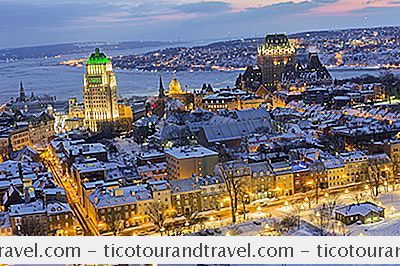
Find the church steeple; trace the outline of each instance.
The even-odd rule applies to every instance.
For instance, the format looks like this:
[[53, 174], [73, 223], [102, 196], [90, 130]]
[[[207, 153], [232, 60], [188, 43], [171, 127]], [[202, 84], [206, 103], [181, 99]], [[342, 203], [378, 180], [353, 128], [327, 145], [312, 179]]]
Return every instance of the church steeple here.
[[19, 101], [25, 101], [26, 99], [26, 97], [22, 81], [20, 83], [19, 97]]
[[160, 75], [159, 80], [159, 98], [164, 98], [165, 96], [165, 92], [162, 80], [162, 78]]

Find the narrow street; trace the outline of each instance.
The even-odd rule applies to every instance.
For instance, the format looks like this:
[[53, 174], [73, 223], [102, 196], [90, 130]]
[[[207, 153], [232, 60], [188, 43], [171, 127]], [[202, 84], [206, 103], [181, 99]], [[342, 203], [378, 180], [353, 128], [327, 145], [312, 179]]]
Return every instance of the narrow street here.
[[43, 152], [41, 156], [43, 160], [44, 165], [50, 170], [57, 184], [63, 188], [66, 192], [69, 204], [79, 224], [83, 230], [85, 235], [99, 236], [100, 234], [97, 228], [92, 221], [87, 215], [80, 203], [79, 199], [77, 199], [75, 190], [68, 179], [63, 179], [60, 171], [57, 167], [53, 160], [47, 152]]

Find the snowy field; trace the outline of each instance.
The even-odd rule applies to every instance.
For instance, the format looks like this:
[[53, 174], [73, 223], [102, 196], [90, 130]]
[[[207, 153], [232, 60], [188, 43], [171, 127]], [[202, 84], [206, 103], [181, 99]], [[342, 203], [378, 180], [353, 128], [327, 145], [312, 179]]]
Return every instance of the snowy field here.
[[[400, 236], [400, 191], [388, 192], [390, 193], [380, 195], [377, 200], [379, 202], [386, 208], [386, 218], [382, 221], [377, 223], [362, 225], [352, 225], [349, 227], [352, 232], [352, 235], [360, 235], [360, 234], [372, 236]], [[394, 207], [394, 211], [389, 210], [392, 207]]]
[[[373, 200], [367, 195], [363, 195], [361, 202], [366, 201], [370, 201], [382, 205], [385, 209], [385, 219], [379, 222], [370, 224], [355, 224], [348, 226], [343, 225], [347, 235], [360, 236], [358, 235], [373, 236], [400, 236], [400, 190], [396, 190], [385, 194], [381, 194], [377, 199]], [[208, 224], [209, 232], [215, 235], [234, 235], [249, 236], [272, 235], [276, 235], [272, 229], [284, 217], [289, 216], [293, 210], [290, 202], [288, 206], [282, 206], [274, 208], [269, 211], [273, 218], [266, 218], [262, 214], [252, 213], [248, 215], [249, 220], [235, 225], [221, 226], [215, 226], [216, 230]], [[310, 236], [317, 235], [315, 227], [314, 228], [316, 210], [325, 202], [327, 202], [328, 198], [321, 198], [318, 206], [313, 202], [310, 209], [307, 205], [301, 215], [302, 222], [299, 228], [295, 228], [283, 235], [298, 236]], [[337, 207], [347, 205], [355, 202], [355, 192], [342, 193], [337, 199]], [[227, 219], [223, 224], [230, 224]], [[337, 223], [333, 219], [331, 223]]]

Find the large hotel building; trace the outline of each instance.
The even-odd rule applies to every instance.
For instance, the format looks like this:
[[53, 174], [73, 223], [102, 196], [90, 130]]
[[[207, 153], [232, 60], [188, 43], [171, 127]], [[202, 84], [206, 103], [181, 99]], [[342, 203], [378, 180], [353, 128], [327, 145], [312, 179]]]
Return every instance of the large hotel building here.
[[295, 48], [291, 44], [289, 40], [285, 34], [275, 34], [273, 35], [268, 35], [266, 36], [263, 44], [258, 48], [257, 59], [257, 63], [261, 70], [262, 74], [262, 81], [265, 86], [269, 88], [275, 88], [278, 84], [282, 77], [284, 70], [287, 65], [295, 65], [296, 55]]
[[97, 47], [95, 52], [91, 54], [86, 64], [86, 72], [84, 76], [84, 97], [85, 127], [94, 132], [98, 132], [100, 124], [114, 122], [119, 117], [116, 88], [116, 80], [115, 75], [112, 69], [112, 64], [110, 59], [106, 57], [104, 53], [101, 53]]

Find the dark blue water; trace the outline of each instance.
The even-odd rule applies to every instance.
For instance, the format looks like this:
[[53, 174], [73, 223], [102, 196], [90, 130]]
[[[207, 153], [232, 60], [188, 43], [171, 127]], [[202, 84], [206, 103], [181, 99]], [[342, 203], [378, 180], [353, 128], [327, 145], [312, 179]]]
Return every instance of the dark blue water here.
[[[85, 55], [74, 55], [60, 59], [24, 60], [13, 62], [0, 62], [0, 104], [6, 101], [13, 97], [17, 97], [19, 88], [19, 82], [23, 81], [27, 93], [44, 94], [55, 95], [60, 99], [67, 99], [74, 96], [81, 97], [82, 93], [84, 68], [70, 67], [57, 64], [62, 60], [72, 58], [81, 58]], [[134, 71], [116, 70], [118, 94], [125, 97], [135, 95], [157, 95], [159, 75], [162, 75], [165, 87], [167, 87], [173, 75], [172, 73], [155, 73]], [[239, 73], [237, 70], [230, 72], [179, 72], [177, 76], [183, 88], [186, 84], [189, 90], [201, 87], [202, 83], [209, 83], [215, 88], [219, 88], [234, 85], [236, 78]], [[331, 73], [336, 78], [347, 78], [366, 74], [379, 75], [380, 70], [355, 70], [337, 71], [333, 70]]]
[[[56, 95], [60, 99], [66, 99], [73, 96], [82, 96], [84, 68], [71, 67], [56, 64], [54, 59], [49, 59], [40, 61], [36, 60], [26, 60], [8, 63], [0, 63], [0, 102], [4, 102], [12, 97], [16, 97], [19, 90], [19, 82], [23, 81], [27, 93], [44, 94]], [[155, 95], [158, 91], [159, 76], [162, 76], [165, 88], [173, 77], [173, 73], [158, 73], [120, 70], [116, 70], [117, 86], [118, 94], [123, 96], [142, 95]], [[187, 85], [189, 89], [199, 88], [204, 83], [210, 83], [213, 87], [217, 88], [229, 86], [233, 86], [236, 78], [239, 72], [179, 72], [177, 76], [182, 86]]]

